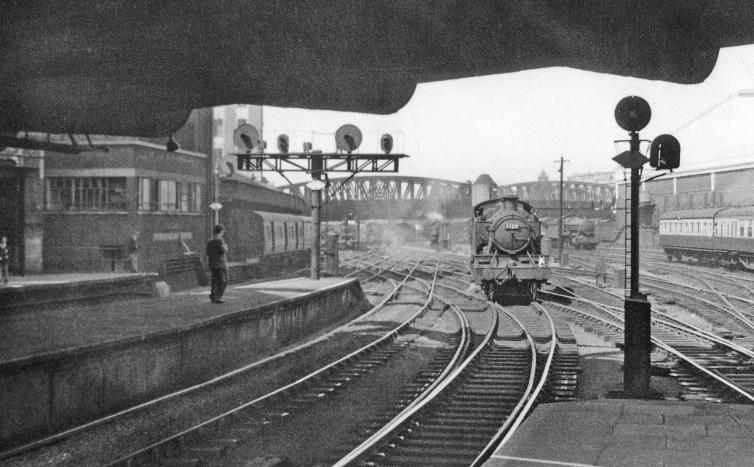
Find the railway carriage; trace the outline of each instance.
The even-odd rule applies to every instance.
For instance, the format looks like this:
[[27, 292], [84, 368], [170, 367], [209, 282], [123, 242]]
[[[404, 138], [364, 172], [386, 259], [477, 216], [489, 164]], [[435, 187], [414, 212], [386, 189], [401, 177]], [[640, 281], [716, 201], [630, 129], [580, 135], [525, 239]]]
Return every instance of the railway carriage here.
[[310, 219], [299, 215], [246, 210], [238, 203], [230, 203], [224, 207], [225, 214], [220, 221], [226, 225], [226, 237], [229, 247], [228, 258], [230, 262], [258, 263], [263, 271], [279, 270], [284, 267], [302, 266], [306, 263], [310, 250], [311, 236]]
[[681, 260], [685, 257], [693, 258], [699, 261], [712, 262], [729, 266], [739, 266], [749, 269], [754, 269], [754, 206], [744, 207], [713, 208], [667, 212], [662, 215], [659, 226], [660, 244], [669, 259]]

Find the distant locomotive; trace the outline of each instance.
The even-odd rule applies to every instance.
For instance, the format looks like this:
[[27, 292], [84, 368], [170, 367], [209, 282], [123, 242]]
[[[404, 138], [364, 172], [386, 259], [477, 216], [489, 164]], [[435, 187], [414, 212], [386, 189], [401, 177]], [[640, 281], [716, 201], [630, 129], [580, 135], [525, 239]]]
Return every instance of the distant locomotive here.
[[754, 206], [746, 207], [710, 208], [667, 212], [662, 215], [659, 223], [660, 245], [664, 250], [669, 261], [674, 258], [678, 260], [688, 257], [705, 262], [711, 262], [727, 266], [740, 267], [750, 270], [754, 269]]
[[469, 229], [470, 219], [457, 218], [427, 223], [423, 227], [423, 231], [427, 233], [430, 243], [430, 247], [448, 249], [460, 243], [464, 244], [468, 241], [469, 235]]
[[340, 227], [339, 238], [339, 248], [344, 249], [359, 250], [361, 246], [361, 229], [360, 220], [358, 214], [348, 213]]
[[474, 282], [481, 287], [489, 299], [501, 303], [528, 303], [535, 298], [537, 289], [550, 278], [551, 272], [544, 257], [550, 253], [542, 250], [542, 241], [541, 224], [531, 205], [515, 196], [507, 196], [477, 204], [473, 209], [473, 221], [471, 235], [471, 270]]
[[571, 246], [576, 249], [595, 250], [600, 242], [600, 239], [595, 235], [596, 227], [595, 223], [593, 220], [582, 218], [574, 218], [575, 227], [571, 230], [569, 227], [569, 236]]
[[[564, 216], [562, 230], [564, 246], [569, 246], [574, 249], [595, 250], [601, 240], [597, 233], [596, 222], [593, 220], [575, 216]], [[551, 239], [553, 248], [558, 248], [559, 242], [559, 232], [558, 218], [540, 218], [547, 237]]]

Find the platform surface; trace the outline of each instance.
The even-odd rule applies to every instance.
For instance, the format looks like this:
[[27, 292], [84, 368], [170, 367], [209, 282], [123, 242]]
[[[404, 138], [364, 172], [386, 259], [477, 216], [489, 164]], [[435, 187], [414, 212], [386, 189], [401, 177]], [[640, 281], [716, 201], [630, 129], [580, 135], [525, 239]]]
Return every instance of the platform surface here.
[[[209, 299], [209, 287], [201, 287], [174, 293], [162, 298], [140, 298], [87, 306], [83, 305], [64, 306], [59, 309], [26, 312], [0, 315], [0, 364], [58, 353], [72, 352], [84, 347], [189, 328], [226, 315], [240, 312], [278, 301], [299, 297], [356, 280], [340, 278], [326, 278], [316, 281], [304, 277], [245, 285], [229, 285], [223, 298], [228, 301], [223, 304], [212, 304]], [[100, 280], [112, 276], [107, 274], [89, 274], [85, 275], [50, 275], [45, 278], [47, 284], [58, 284], [64, 281]], [[26, 277], [35, 286], [46, 283]]]
[[0, 288], [6, 287], [15, 288], [22, 288], [32, 286], [40, 286], [58, 284], [65, 284], [97, 280], [107, 280], [112, 279], [127, 278], [145, 274], [150, 275], [155, 273], [61, 273], [57, 274], [29, 274], [22, 276], [10, 276], [8, 284], [0, 284]]
[[704, 402], [648, 401], [621, 399], [541, 404], [530, 416], [507, 443], [503, 446], [485, 463], [485, 467], [514, 466], [678, 466], [754, 466], [754, 405], [721, 404]]

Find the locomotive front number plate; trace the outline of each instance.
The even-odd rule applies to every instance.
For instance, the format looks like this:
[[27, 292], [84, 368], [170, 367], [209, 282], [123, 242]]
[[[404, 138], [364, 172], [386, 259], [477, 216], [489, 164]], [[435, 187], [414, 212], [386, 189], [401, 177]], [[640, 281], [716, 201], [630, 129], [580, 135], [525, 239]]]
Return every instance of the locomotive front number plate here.
[[520, 225], [515, 223], [507, 223], [504, 225], [504, 229], [507, 231], [520, 231]]

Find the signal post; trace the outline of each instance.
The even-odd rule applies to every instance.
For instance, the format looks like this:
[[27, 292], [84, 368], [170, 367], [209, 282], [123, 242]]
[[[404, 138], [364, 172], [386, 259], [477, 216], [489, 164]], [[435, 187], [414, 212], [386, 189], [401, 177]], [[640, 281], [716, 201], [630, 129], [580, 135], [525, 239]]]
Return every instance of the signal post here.
[[651, 396], [650, 386], [651, 366], [651, 305], [647, 299], [647, 295], [640, 292], [639, 287], [639, 191], [642, 169], [645, 163], [649, 161], [651, 166], [659, 170], [667, 169], [671, 171], [679, 166], [680, 152], [680, 145], [676, 139], [670, 135], [660, 135], [651, 143], [649, 159], [640, 152], [639, 131], [649, 123], [651, 116], [650, 105], [639, 96], [629, 96], [619, 102], [615, 110], [615, 118], [619, 126], [629, 132], [630, 139], [615, 142], [629, 142], [629, 150], [612, 158], [623, 167], [631, 170], [630, 185], [631, 194], [630, 217], [630, 291], [624, 303], [625, 318], [624, 323], [624, 396], [646, 398]]
[[[348, 124], [341, 126], [335, 133], [337, 153], [324, 153], [312, 150], [311, 143], [304, 143], [303, 152], [289, 152], [289, 138], [284, 133], [278, 136], [278, 153], [266, 153], [258, 149], [266, 147], [255, 127], [249, 124], [243, 124], [234, 131], [234, 142], [237, 147], [246, 148], [246, 152], [233, 154], [237, 159], [236, 170], [257, 172], [270, 171], [276, 172], [286, 178], [284, 172], [304, 172], [311, 175], [312, 181], [307, 184], [311, 197], [313, 235], [310, 274], [311, 279], [316, 280], [320, 279], [320, 215], [322, 206], [354, 176], [358, 173], [391, 172], [398, 172], [399, 160], [408, 156], [404, 154], [392, 154], [393, 140], [389, 134], [383, 134], [379, 140], [383, 154], [368, 154], [354, 153], [362, 141], [362, 134], [356, 126]], [[352, 174], [337, 187], [331, 187], [328, 180], [327, 172], [346, 172]], [[323, 189], [329, 196], [322, 201]]]

